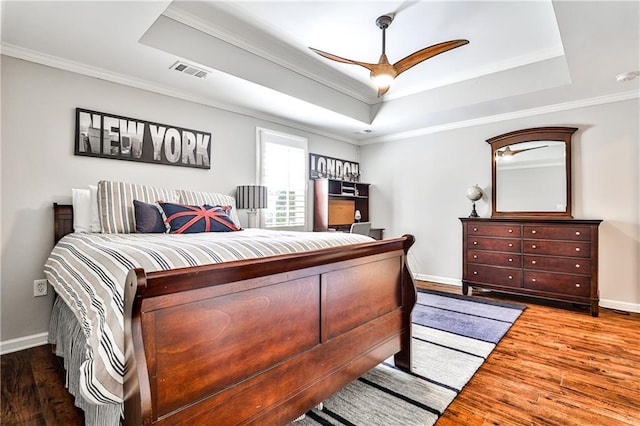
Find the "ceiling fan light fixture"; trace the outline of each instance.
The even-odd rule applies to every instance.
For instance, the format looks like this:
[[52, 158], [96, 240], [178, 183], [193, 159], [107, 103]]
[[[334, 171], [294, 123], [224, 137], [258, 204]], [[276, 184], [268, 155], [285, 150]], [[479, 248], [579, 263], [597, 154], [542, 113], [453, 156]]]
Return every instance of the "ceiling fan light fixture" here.
[[496, 151], [496, 155], [497, 159], [510, 160], [514, 157], [514, 152], [508, 147], [507, 146], [504, 150], [500, 151]]
[[375, 76], [372, 72], [371, 78], [377, 88], [384, 88], [390, 86], [393, 81], [395, 77], [394, 75], [387, 73], [383, 73], [375, 74]]

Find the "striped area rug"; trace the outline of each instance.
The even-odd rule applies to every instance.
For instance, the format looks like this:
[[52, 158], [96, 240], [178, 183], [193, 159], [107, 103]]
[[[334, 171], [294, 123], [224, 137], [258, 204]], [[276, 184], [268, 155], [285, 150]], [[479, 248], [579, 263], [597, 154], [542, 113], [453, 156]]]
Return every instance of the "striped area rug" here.
[[394, 368], [392, 358], [381, 364], [324, 402], [322, 410], [315, 409], [307, 413], [305, 417], [295, 422], [294, 426], [321, 425], [392, 426], [433, 425], [486, 359], [500, 340], [523, 311], [526, 306], [431, 291], [419, 291], [418, 302], [413, 312], [413, 359], [412, 374]]

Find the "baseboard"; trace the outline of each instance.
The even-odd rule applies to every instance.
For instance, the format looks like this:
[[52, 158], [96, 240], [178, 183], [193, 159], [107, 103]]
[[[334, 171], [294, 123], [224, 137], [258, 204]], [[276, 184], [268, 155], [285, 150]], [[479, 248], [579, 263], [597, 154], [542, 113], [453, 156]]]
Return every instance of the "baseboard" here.
[[9, 340], [0, 342], [0, 355], [7, 354], [34, 347], [43, 345], [48, 343], [48, 332], [37, 334]]
[[450, 285], [460, 287], [462, 286], [461, 280], [449, 278], [416, 273], [414, 275], [414, 279], [422, 281], [426, 281], [435, 283], [440, 284]]
[[600, 307], [605, 308], [628, 312], [640, 313], [640, 304], [637, 304], [604, 299], [600, 299], [599, 304]]

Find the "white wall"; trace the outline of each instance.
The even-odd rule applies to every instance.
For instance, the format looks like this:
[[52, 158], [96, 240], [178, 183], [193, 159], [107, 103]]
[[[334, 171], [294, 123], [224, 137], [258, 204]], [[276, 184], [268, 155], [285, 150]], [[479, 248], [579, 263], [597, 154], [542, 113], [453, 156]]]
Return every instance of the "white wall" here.
[[600, 227], [600, 247], [599, 278], [601, 305], [640, 312], [640, 175], [640, 107], [637, 99], [464, 128], [362, 147], [360, 153], [364, 181], [373, 183], [370, 208], [374, 226], [387, 228], [385, 235], [394, 236], [410, 233], [415, 235], [416, 241], [409, 258], [414, 272], [422, 278], [444, 283], [459, 284], [462, 276], [462, 255], [461, 224], [457, 218], [469, 215], [471, 204], [465, 195], [467, 187], [477, 184], [486, 192], [483, 199], [476, 204], [481, 217], [491, 217], [491, 150], [485, 140], [510, 131], [538, 126], [566, 126], [580, 128], [573, 138], [572, 150], [573, 162], [573, 214], [575, 218], [604, 220]]
[[[233, 194], [237, 185], [256, 182], [256, 147], [255, 134], [257, 126], [308, 137], [309, 151], [357, 162], [358, 150], [356, 146], [250, 117], [213, 108], [8, 57], [2, 56], [1, 229], [1, 343], [47, 332], [53, 296], [33, 298], [32, 280], [44, 277], [43, 265], [53, 244], [52, 202], [70, 202], [71, 187], [84, 187], [104, 179]], [[212, 133], [211, 169], [207, 170], [105, 159], [73, 156], [76, 107], [153, 121]], [[241, 218], [246, 226], [246, 214], [241, 211]]]

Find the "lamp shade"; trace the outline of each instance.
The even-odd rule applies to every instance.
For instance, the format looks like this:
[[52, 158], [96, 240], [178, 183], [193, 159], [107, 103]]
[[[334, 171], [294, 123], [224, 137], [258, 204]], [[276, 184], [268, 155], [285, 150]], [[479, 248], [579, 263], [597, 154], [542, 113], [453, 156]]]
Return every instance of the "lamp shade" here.
[[236, 202], [238, 209], [260, 209], [267, 208], [267, 186], [245, 185], [237, 187]]

